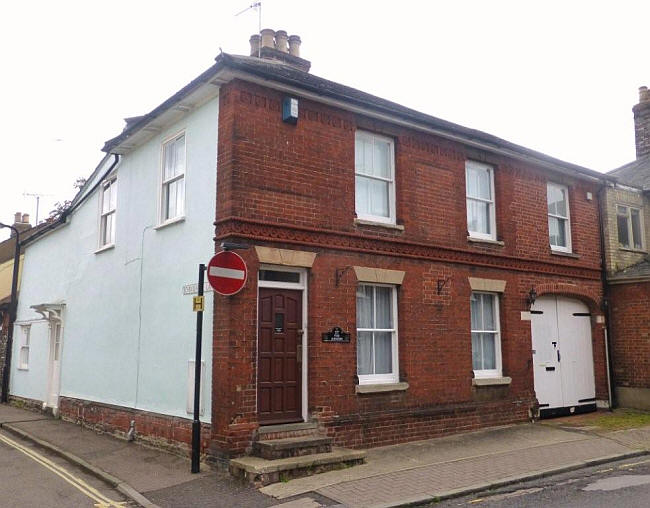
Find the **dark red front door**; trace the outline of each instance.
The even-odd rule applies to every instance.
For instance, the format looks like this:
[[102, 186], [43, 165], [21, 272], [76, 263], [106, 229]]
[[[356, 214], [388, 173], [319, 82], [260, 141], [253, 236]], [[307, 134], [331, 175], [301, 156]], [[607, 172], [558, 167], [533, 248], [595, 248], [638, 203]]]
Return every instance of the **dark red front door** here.
[[269, 424], [295, 422], [302, 421], [301, 400], [302, 320], [302, 291], [294, 290], [260, 288], [259, 306], [258, 365], [258, 410], [260, 423]]

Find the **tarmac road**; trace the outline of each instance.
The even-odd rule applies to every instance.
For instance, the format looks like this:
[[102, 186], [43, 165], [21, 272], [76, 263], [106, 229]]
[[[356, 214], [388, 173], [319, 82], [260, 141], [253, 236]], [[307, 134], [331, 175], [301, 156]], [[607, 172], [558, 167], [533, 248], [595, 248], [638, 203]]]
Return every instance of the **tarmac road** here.
[[127, 502], [122, 494], [55, 455], [41, 449], [4, 431], [0, 431], [0, 504], [3, 508], [24, 507], [56, 507], [69, 508], [98, 507], [102, 508], [136, 506]]
[[486, 492], [432, 504], [427, 506], [439, 508], [463, 507], [484, 508], [546, 507], [555, 508], [650, 508], [650, 457], [643, 456], [635, 458], [601, 465], [512, 486], [492, 492]]

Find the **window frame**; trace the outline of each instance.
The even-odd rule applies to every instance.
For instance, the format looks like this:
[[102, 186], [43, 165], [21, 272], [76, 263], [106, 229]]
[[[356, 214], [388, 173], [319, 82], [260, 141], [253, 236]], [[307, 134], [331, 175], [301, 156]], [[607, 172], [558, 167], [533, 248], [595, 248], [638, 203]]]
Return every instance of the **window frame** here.
[[[617, 240], [618, 248], [625, 250], [644, 251], [645, 245], [643, 215], [642, 208], [630, 205], [616, 203]], [[628, 239], [631, 240], [631, 245], [627, 246], [620, 244], [620, 231], [618, 222], [619, 214], [619, 208], [626, 208], [626, 224], [628, 235]], [[635, 247], [634, 229], [632, 223], [632, 210], [634, 210], [638, 213], [639, 221], [640, 247]]]
[[[365, 328], [358, 328], [355, 321], [356, 336], [356, 358], [357, 376], [359, 385], [392, 384], [399, 382], [399, 356], [398, 348], [399, 344], [398, 333], [398, 315], [397, 286], [392, 284], [383, 284], [362, 282], [357, 285], [357, 291], [361, 286], [380, 287], [386, 287], [391, 289], [391, 300], [393, 323], [393, 329]], [[358, 348], [359, 332], [391, 332], [391, 352], [392, 372], [387, 374], [358, 374]], [[376, 316], [376, 292], [373, 299], [374, 305], [373, 312]], [[356, 290], [355, 292], [355, 320], [356, 320], [357, 307], [356, 300]]]
[[[117, 193], [117, 175], [111, 175], [102, 183], [101, 188], [99, 215], [99, 229], [98, 248], [101, 250], [106, 249], [115, 245], [116, 231], [116, 222], [117, 196], [115, 199], [115, 207], [104, 213], [105, 194], [105, 190], [110, 187], [111, 189], [111, 193]], [[105, 241], [106, 225], [105, 218], [110, 215], [113, 215], [111, 236], [110, 241]]]
[[[164, 139], [161, 144], [160, 157], [160, 169], [159, 200], [159, 212], [158, 216], [159, 220], [159, 226], [181, 221], [185, 218], [187, 197], [186, 192], [187, 160], [187, 134], [185, 128]], [[180, 137], [184, 138], [184, 158], [183, 163], [184, 171], [179, 174], [165, 180], [165, 150], [167, 146], [177, 141]], [[169, 185], [182, 179], [183, 183], [183, 197], [182, 210], [173, 217], [165, 217], [167, 210], [166, 196], [168, 196], [168, 190]]]
[[[30, 345], [31, 343], [31, 325], [27, 324], [28, 325], [19, 325], [21, 330], [20, 341], [20, 345], [18, 355], [18, 370], [29, 370]], [[27, 361], [24, 361], [23, 351], [26, 351], [26, 355]]]
[[[499, 293], [484, 291], [472, 291], [470, 295], [470, 343], [472, 355], [472, 367], [475, 378], [498, 378], [502, 377], [502, 361], [501, 338], [500, 313], [500, 302]], [[487, 369], [475, 370], [473, 367], [473, 358], [472, 333], [494, 333], [495, 337], [495, 369]], [[471, 295], [479, 294], [490, 295], [493, 299], [494, 304], [493, 307], [494, 314], [495, 330], [472, 330], [472, 322]]]
[[[355, 183], [355, 214], [358, 219], [368, 221], [395, 225], [396, 221], [395, 162], [395, 142], [393, 138], [373, 133], [373, 132], [361, 130], [356, 130], [355, 135], [355, 165], [354, 169]], [[356, 162], [356, 156], [357, 144], [360, 138], [372, 140], [373, 144], [376, 139], [389, 143], [389, 159], [390, 179], [361, 173], [357, 171]], [[389, 213], [388, 217], [372, 215], [359, 212], [356, 208], [356, 197], [357, 193], [356, 180], [358, 176], [370, 179], [384, 181], [388, 183], [388, 203]]]
[[[497, 237], [496, 224], [496, 201], [494, 179], [495, 167], [492, 165], [472, 160], [466, 160], [465, 165], [466, 201], [465, 206], [468, 237], [472, 238], [496, 241]], [[490, 200], [471, 196], [468, 195], [468, 169], [472, 166], [479, 169], [487, 169], [490, 179]], [[469, 225], [469, 216], [467, 206], [469, 200], [488, 203], [488, 212], [490, 215], [489, 223], [491, 232], [487, 234], [475, 231], [471, 231]]]
[[[560, 184], [553, 182], [547, 182], [547, 229], [548, 227], [548, 221], [549, 217], [566, 221], [566, 228], [565, 233], [567, 246], [558, 246], [550, 243], [550, 227], [548, 232], [549, 244], [552, 251], [571, 253], [572, 251], [571, 221], [570, 206], [570, 200], [569, 189], [567, 185]], [[565, 191], [566, 207], [566, 217], [550, 213], [548, 206], [548, 193], [550, 186]]]

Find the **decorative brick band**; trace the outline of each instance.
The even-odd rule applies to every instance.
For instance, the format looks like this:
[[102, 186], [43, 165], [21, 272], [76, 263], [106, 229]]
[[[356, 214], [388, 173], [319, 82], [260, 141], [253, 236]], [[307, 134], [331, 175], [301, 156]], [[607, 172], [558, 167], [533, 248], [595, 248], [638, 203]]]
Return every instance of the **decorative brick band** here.
[[600, 280], [600, 269], [564, 265], [548, 261], [523, 259], [502, 254], [475, 252], [466, 250], [402, 240], [398, 238], [375, 237], [357, 233], [334, 231], [295, 225], [285, 225], [238, 217], [228, 217], [215, 221], [216, 231], [215, 241], [231, 237], [348, 251], [462, 264], [512, 270], [521, 272], [545, 274], [592, 280]]

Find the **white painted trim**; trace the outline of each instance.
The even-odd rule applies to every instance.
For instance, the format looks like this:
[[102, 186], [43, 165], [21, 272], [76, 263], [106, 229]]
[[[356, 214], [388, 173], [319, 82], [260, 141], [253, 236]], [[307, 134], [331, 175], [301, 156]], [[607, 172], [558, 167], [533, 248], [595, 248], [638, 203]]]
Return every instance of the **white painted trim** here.
[[[397, 293], [398, 285], [394, 284], [387, 284], [360, 282], [359, 286], [387, 287], [391, 288], [391, 293], [393, 317], [393, 328], [384, 331], [391, 331], [393, 335], [391, 344], [392, 348], [392, 352], [393, 372], [389, 374], [381, 374], [357, 375], [360, 385], [395, 384], [399, 383], [399, 331], [398, 310]], [[369, 331], [370, 329], [357, 328], [354, 329], [358, 340], [358, 334], [359, 330], [364, 331]], [[382, 331], [382, 329], [375, 329], [372, 331]], [[355, 298], [355, 313], [356, 311], [356, 296]]]
[[[157, 216], [156, 220], [157, 226], [153, 229], [156, 229], [179, 221], [175, 219], [184, 219], [187, 209], [187, 201], [188, 197], [186, 193], [187, 188], [186, 181], [188, 171], [187, 162], [187, 136], [186, 125], [173, 134], [163, 138], [160, 144], [159, 157], [158, 186], [157, 194], [158, 196]], [[185, 148], [185, 155], [183, 179], [184, 195], [183, 209], [182, 214], [169, 219], [163, 220], [163, 199], [164, 167], [164, 149], [166, 144], [182, 135], [184, 136]]]
[[[480, 201], [489, 204], [490, 226], [491, 233], [485, 233], [470, 231], [469, 228], [469, 224], [467, 224], [467, 229], [469, 234], [468, 239], [473, 240], [482, 240], [497, 241], [496, 223], [496, 191], [494, 183], [494, 166], [476, 161], [472, 160], [465, 160], [466, 204], [466, 217], [467, 215], [467, 200]], [[469, 167], [473, 167], [477, 169], [487, 170], [490, 177], [490, 183], [491, 199], [489, 200], [473, 197], [467, 195], [467, 175]]]
[[561, 252], [572, 253], [571, 219], [570, 212], [570, 198], [568, 186], [549, 181], [547, 181], [547, 229], [548, 227], [548, 218], [550, 214], [548, 210], [548, 191], [549, 187], [554, 187], [565, 191], [567, 213], [566, 218], [553, 215], [553, 217], [566, 220], [566, 232], [565, 232], [567, 243], [566, 247], [550, 245], [550, 230], [549, 233], [549, 243], [551, 250]]
[[[308, 422], [308, 346], [309, 342], [308, 331], [308, 290], [307, 269], [302, 267], [292, 267], [280, 265], [275, 265], [261, 264], [258, 270], [270, 270], [299, 273], [300, 277], [298, 283], [267, 281], [263, 281], [259, 280], [259, 271], [257, 275], [258, 282], [256, 312], [256, 354], [259, 358], [258, 350], [259, 346], [259, 288], [268, 288], [298, 290], [302, 291], [302, 370], [301, 374], [302, 380], [302, 416], [304, 421]], [[255, 404], [255, 410], [258, 410], [258, 381], [259, 365], [257, 360], [256, 362], [257, 366], [255, 392], [256, 397]]]
[[356, 198], [356, 179], [357, 175], [356, 162], [356, 149], [359, 138], [371, 139], [374, 145], [374, 139], [376, 139], [389, 143], [389, 154], [390, 178], [375, 177], [359, 173], [359, 176], [384, 181], [388, 183], [389, 189], [389, 217], [361, 214], [355, 209], [358, 219], [364, 221], [382, 224], [396, 225], [396, 191], [395, 150], [394, 146], [395, 142], [393, 138], [374, 133], [369, 131], [358, 129], [355, 133], [355, 166], [354, 170], [355, 180], [355, 200]]
[[[472, 291], [472, 294], [484, 294], [493, 295], [495, 304], [494, 311], [496, 324], [495, 343], [495, 353], [496, 369], [482, 370], [474, 370], [474, 379], [481, 378], [502, 378], [502, 362], [501, 339], [500, 314], [500, 310], [499, 293], [486, 291]], [[471, 326], [471, 302], [470, 305], [470, 344], [471, 342], [471, 335], [472, 331]]]

